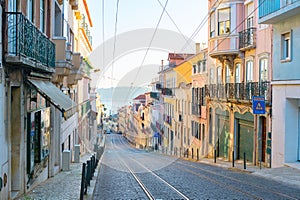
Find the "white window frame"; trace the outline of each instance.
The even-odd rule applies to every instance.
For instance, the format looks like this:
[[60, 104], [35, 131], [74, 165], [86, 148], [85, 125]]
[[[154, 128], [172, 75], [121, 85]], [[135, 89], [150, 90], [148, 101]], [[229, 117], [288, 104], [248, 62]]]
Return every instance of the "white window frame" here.
[[286, 32], [282, 34], [281, 35], [281, 62], [287, 62], [291, 61], [292, 48], [291, 44], [292, 46], [292, 31], [288, 32]]
[[[251, 82], [255, 81], [253, 79], [253, 72], [254, 68], [253, 64], [254, 64], [253, 60], [248, 60], [246, 63], [246, 82], [249, 83], [247, 82]], [[250, 64], [251, 62], [251, 66]]]
[[230, 75], [231, 77], [230, 73], [230, 69], [228, 64], [226, 64], [225, 69], [226, 70], [225, 77], [225, 83], [230, 83]]
[[269, 80], [268, 71], [268, 58], [264, 57], [262, 58], [260, 58], [259, 61], [259, 80], [260, 82], [264, 82]]
[[[225, 35], [230, 33], [231, 20], [230, 19], [230, 7], [226, 8], [220, 9], [218, 11], [218, 35]], [[228, 19], [225, 19], [221, 20], [220, 17], [220, 12], [224, 11], [227, 10], [228, 10]]]
[[241, 81], [241, 63], [236, 63], [235, 66], [235, 83], [240, 83]]
[[217, 68], [217, 84], [222, 84], [222, 67], [220, 66], [218, 67]]

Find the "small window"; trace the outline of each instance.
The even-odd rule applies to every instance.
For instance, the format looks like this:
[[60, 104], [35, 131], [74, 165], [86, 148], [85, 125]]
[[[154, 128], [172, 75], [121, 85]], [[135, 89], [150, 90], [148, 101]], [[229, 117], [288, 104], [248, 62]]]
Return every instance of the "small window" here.
[[281, 37], [281, 60], [284, 61], [290, 61], [291, 59], [291, 34], [289, 31], [288, 33], [282, 34]]
[[196, 74], [197, 72], [197, 65], [195, 63], [193, 66], [193, 74]]
[[205, 72], [206, 70], [206, 61], [203, 61], [202, 64], [202, 71]]

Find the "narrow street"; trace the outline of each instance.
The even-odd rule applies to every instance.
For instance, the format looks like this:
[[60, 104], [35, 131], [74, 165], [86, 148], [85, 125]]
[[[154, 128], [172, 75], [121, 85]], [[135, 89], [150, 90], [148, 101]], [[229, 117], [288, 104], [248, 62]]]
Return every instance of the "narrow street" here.
[[298, 199], [300, 195], [300, 188], [285, 184], [246, 173], [239, 172], [200, 163], [187, 161], [153, 152], [148, 152], [131, 147], [123, 136], [115, 134], [107, 135], [106, 148], [101, 161], [101, 165], [94, 192], [93, 199]]

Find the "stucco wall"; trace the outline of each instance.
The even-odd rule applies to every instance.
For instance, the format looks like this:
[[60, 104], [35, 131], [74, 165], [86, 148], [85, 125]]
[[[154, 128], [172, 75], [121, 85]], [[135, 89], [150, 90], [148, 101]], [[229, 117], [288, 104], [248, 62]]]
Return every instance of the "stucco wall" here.
[[297, 85], [273, 85], [273, 96], [272, 105], [273, 109], [272, 116], [272, 154], [272, 167], [281, 167], [284, 163], [293, 162], [297, 161], [298, 150], [299, 120], [299, 109], [300, 89], [299, 84]]
[[[274, 24], [274, 32], [273, 37], [274, 41], [273, 46], [274, 51], [273, 72], [273, 80], [291, 80], [300, 79], [299, 67], [300, 63], [300, 57], [298, 56], [297, 55], [300, 48], [300, 14], [291, 18], [284, 20], [280, 23]], [[281, 34], [291, 31], [292, 29], [291, 45], [292, 49], [291, 54], [291, 62], [282, 62], [280, 61], [281, 57]]]

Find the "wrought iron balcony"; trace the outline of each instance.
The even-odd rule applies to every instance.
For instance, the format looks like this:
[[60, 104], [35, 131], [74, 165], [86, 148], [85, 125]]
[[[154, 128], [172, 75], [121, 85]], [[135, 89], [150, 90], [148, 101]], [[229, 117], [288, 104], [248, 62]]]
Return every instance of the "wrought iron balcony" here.
[[5, 15], [6, 19], [5, 32], [5, 40], [4, 46], [5, 60], [7, 63], [23, 65], [23, 66], [38, 67], [44, 69], [44, 71], [47, 66], [46, 70], [50, 71], [54, 71], [55, 63], [55, 44], [46, 36], [31, 22], [21, 13], [17, 12], [6, 12]]
[[271, 91], [270, 82], [252, 82], [248, 83], [236, 83], [216, 84], [206, 85], [206, 97], [210, 98], [211, 99], [215, 99], [227, 101], [235, 100], [238, 101], [250, 101], [252, 100], [252, 96], [264, 96], [266, 101], [267, 102], [271, 102]]
[[242, 50], [251, 49], [256, 47], [256, 28], [249, 28], [243, 31], [239, 32], [239, 46], [240, 50]]

